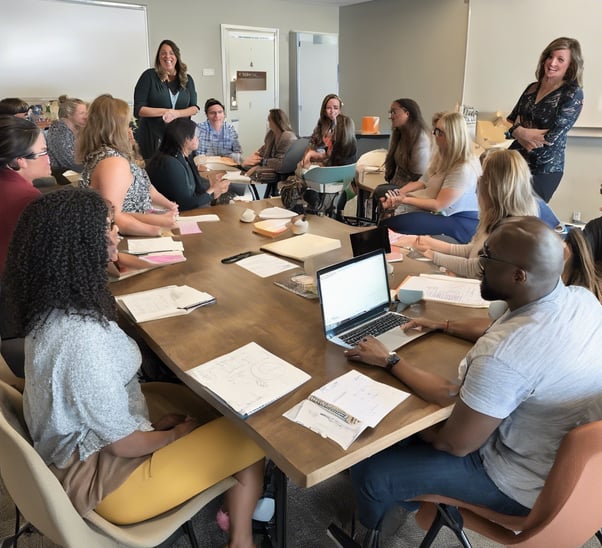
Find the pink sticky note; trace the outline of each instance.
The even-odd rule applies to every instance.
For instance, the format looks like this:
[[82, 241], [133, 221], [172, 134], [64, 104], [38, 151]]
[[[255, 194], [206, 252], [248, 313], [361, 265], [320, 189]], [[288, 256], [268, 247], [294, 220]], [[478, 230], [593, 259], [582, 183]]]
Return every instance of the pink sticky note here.
[[193, 221], [178, 221], [178, 225], [180, 230], [180, 235], [202, 233], [202, 231], [199, 226], [197, 222]]

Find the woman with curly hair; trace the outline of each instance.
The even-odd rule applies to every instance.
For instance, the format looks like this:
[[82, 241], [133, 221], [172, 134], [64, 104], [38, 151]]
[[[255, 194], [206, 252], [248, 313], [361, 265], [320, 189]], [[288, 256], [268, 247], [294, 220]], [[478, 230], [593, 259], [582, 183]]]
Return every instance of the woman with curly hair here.
[[337, 94], [329, 94], [324, 97], [321, 107], [319, 119], [310, 139], [309, 146], [300, 164], [303, 169], [307, 169], [313, 164], [324, 166], [337, 166], [350, 164], [355, 162], [356, 158], [357, 145], [353, 120], [341, 113], [342, 101]]
[[[80, 133], [77, 143], [77, 157], [83, 160], [84, 166], [80, 185], [84, 187], [92, 187], [114, 206], [116, 221], [122, 233], [128, 235], [159, 236], [163, 228], [174, 228], [178, 209], [177, 204], [169, 200], [157, 191], [151, 183], [146, 172], [135, 162], [129, 127], [129, 108], [126, 102], [107, 93], [96, 98], [90, 106], [87, 123]], [[164, 209], [163, 213], [152, 213], [152, 203]]]
[[141, 153], [144, 159], [149, 159], [157, 149], [163, 137], [166, 125], [175, 119], [183, 117], [190, 118], [198, 113], [197, 96], [193, 79], [187, 72], [187, 65], [182, 61], [180, 51], [177, 45], [172, 40], [163, 40], [158, 47], [153, 68], [147, 69], [140, 77], [135, 87], [134, 94], [134, 115], [138, 120], [138, 127], [136, 133], [136, 139], [139, 145]]
[[[185, 414], [170, 413], [152, 421], [137, 376], [141, 356], [138, 347], [117, 325], [115, 303], [108, 288], [106, 263], [116, 257], [117, 231], [112, 211], [98, 193], [84, 189], [70, 189], [46, 195], [29, 205], [19, 220], [9, 252], [3, 283], [11, 298], [9, 306], [25, 336], [25, 367], [24, 414], [35, 448], [62, 484], [78, 512], [83, 515], [92, 509], [114, 524], [132, 524], [166, 512], [232, 474], [240, 481], [226, 494], [230, 516], [230, 546], [252, 547], [252, 515], [262, 487], [263, 455], [260, 449], [223, 416], [200, 425], [199, 420]], [[148, 390], [158, 398], [174, 397], [173, 386], [163, 388], [149, 382]], [[184, 399], [170, 401], [176, 408]], [[190, 392], [182, 386], [175, 389]]]
[[435, 138], [436, 150], [423, 177], [417, 181], [406, 184], [402, 189], [390, 190], [381, 201], [381, 207], [395, 215], [384, 220], [387, 226], [396, 232], [408, 234], [442, 234], [453, 238], [461, 243], [467, 243], [474, 235], [478, 222], [478, 208], [476, 192], [477, 181], [481, 173], [481, 166], [472, 151], [471, 142], [464, 117], [460, 113], [453, 112], [445, 114], [437, 121], [433, 131]]

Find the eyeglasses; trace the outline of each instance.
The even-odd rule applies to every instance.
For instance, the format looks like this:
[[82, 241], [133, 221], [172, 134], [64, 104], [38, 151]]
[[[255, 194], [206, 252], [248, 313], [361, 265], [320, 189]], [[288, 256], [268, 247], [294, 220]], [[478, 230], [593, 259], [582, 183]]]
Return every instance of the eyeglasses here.
[[445, 133], [440, 128], [436, 127], [435, 127], [432, 132], [435, 137], [440, 137], [445, 136]]
[[46, 150], [36, 153], [31, 153], [27, 155], [25, 155], [21, 158], [34, 160], [40, 158], [40, 157], [48, 155], [48, 150]]
[[392, 115], [396, 115], [404, 111], [400, 108], [397, 109], [393, 109], [389, 110], [389, 115], [394, 116]]
[[478, 255], [478, 257], [482, 267], [483, 267], [483, 261], [487, 260], [492, 261], [496, 261], [502, 263], [511, 265], [517, 268], [522, 268], [512, 262], [507, 260], [494, 257], [491, 254], [487, 243], [484, 243], [482, 251]]

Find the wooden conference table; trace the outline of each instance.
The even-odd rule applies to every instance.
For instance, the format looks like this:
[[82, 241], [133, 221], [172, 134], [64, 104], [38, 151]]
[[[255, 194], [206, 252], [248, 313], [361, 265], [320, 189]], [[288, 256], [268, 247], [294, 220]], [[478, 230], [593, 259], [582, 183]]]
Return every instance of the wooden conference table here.
[[[319, 387], [353, 368], [377, 380], [402, 388], [401, 383], [381, 369], [346, 361], [342, 349], [324, 340], [318, 300], [305, 299], [274, 284], [275, 280], [288, 278], [301, 270], [291, 270], [269, 278], [261, 278], [235, 264], [222, 264], [221, 259], [245, 251], [258, 252], [261, 245], [272, 240], [252, 232], [252, 224], [239, 222], [243, 210], [249, 206], [257, 212], [266, 207], [281, 205], [279, 198], [221, 206], [195, 211], [190, 214], [219, 214], [220, 222], [199, 223], [203, 233], [182, 236], [186, 262], [163, 267], [111, 284], [116, 295], [172, 284], [185, 284], [210, 293], [217, 298], [217, 304], [198, 309], [187, 315], [143, 323], [137, 326], [138, 331], [150, 346], [183, 382], [222, 413], [231, 418], [264, 449], [267, 456], [299, 487], [312, 487], [385, 448], [448, 417], [452, 409], [428, 403], [412, 395], [394, 410], [374, 429], [368, 429], [346, 450], [282, 416], [288, 410]], [[239, 417], [184, 372], [217, 356], [230, 352], [252, 340], [266, 349], [310, 374], [311, 379], [295, 391], [244, 420]], [[408, 344], [399, 351], [400, 355], [427, 370], [436, 371], [451, 379], [456, 378], [458, 363], [470, 347], [470, 343], [439, 333], [431, 333]], [[324, 217], [308, 216], [309, 232], [340, 239], [343, 247], [337, 252], [342, 260], [351, 256], [348, 233], [361, 230]], [[414, 306], [412, 313], [445, 318], [483, 316], [485, 311], [431, 303]], [[433, 270], [431, 265], [406, 258], [403, 262], [395, 263], [390, 287], [395, 287], [408, 274]], [[288, 231], [280, 238], [292, 236]], [[356, 285], [361, 292], [361, 279]]]

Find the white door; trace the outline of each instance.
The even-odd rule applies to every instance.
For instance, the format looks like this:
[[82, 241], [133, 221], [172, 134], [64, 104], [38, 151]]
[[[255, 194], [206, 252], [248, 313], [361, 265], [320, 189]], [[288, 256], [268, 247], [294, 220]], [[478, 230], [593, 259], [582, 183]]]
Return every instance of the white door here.
[[291, 70], [294, 75], [294, 82], [292, 86], [291, 109], [291, 118], [295, 129], [300, 136], [310, 136], [319, 117], [321, 103], [325, 96], [332, 93], [338, 94], [338, 34], [332, 34], [299, 32], [291, 31], [291, 43], [295, 48]]
[[247, 27], [221, 24], [222, 40], [222, 61], [224, 89], [223, 93], [227, 119], [237, 128], [243, 152], [244, 158], [262, 146], [267, 127], [268, 110], [279, 107], [279, 86], [278, 61], [279, 33], [278, 29]]

